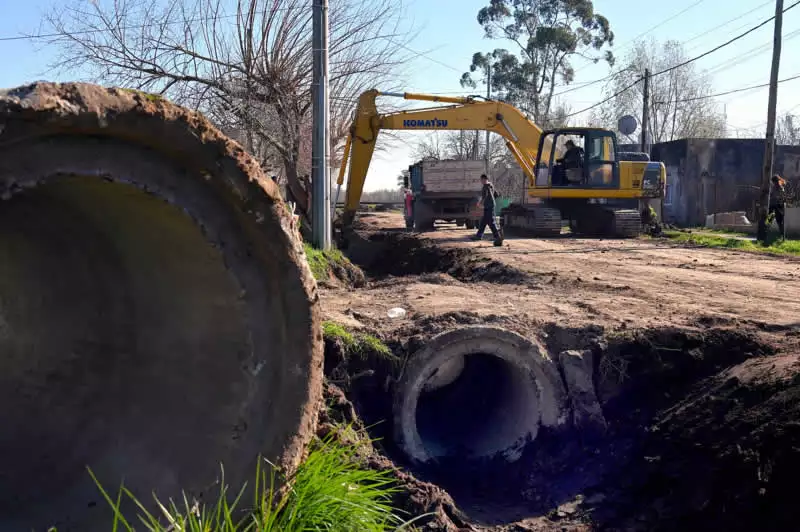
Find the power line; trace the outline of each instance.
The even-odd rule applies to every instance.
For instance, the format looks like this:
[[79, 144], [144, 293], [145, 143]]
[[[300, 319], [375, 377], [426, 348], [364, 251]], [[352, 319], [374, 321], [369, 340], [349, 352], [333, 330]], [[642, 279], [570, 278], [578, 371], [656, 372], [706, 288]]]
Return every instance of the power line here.
[[[652, 74], [653, 77], [663, 74], [687, 65], [711, 54], [727, 46], [764, 26], [776, 18], [774, 15], [757, 25], [716, 47], [681, 63]], [[800, 4], [800, 0], [799, 0], [782, 11], [784, 13]]]
[[[766, 87], [769, 87], [769, 83], [760, 84], [744, 87], [707, 95], [689, 98], [675, 100], [671, 100], [670, 103], [678, 103], [696, 101], [733, 94]], [[778, 83], [782, 83], [795, 80], [800, 79], [800, 74], [798, 74], [793, 76], [779, 80]], [[662, 104], [667, 102], [653, 102]]]
[[[684, 45], [708, 34], [748, 15], [767, 5], [772, 3], [772, 0], [767, 1], [754, 8], [712, 28], [704, 31], [685, 41], [681, 43]], [[609, 80], [618, 75], [629, 70], [626, 68], [599, 79], [583, 83], [580, 87], [575, 87], [553, 94], [553, 97], [558, 96], [579, 90], [598, 83]], [[680, 14], [694, 6], [688, 6], [690, 7], [679, 13]], [[639, 38], [643, 33], [636, 37], [634, 40]], [[576, 73], [584, 67], [575, 71]]]
[[[91, 35], [91, 34], [111, 32], [115, 30], [122, 31], [155, 27], [164, 25], [185, 24], [204, 22], [211, 22], [223, 19], [238, 18], [239, 13], [232, 15], [220, 15], [212, 17], [204, 17], [167, 22], [157, 23], [150, 23], [118, 27], [119, 28], [98, 28], [71, 32], [41, 33], [30, 35], [6, 36], [0, 36], [0, 42], [28, 40], [35, 40], [67, 36]], [[262, 17], [269, 13], [277, 11], [289, 11], [294, 8], [289, 7], [274, 7], [262, 11], [259, 13]]]
[[[759, 29], [775, 19], [775, 14], [773, 16], [746, 31], [711, 49], [697, 56], [657, 72], [651, 74], [651, 78], [667, 73], [692, 63], [717, 51], [729, 45]], [[615, 93], [611, 96], [592, 106], [565, 116], [568, 117], [580, 114], [606, 103], [629, 90], [639, 83], [644, 78], [639, 78], [638, 80]], [[800, 4], [799, 0], [783, 10], [784, 13]]]
[[748, 11], [737, 16], [719, 25], [709, 29], [697, 34], [693, 37], [683, 42], [684, 45], [697, 39], [701, 37], [706, 36], [710, 33], [727, 25], [731, 23], [741, 19], [750, 14], [768, 5], [773, 4], [773, 0], [767, 0], [767, 1], [753, 8]]
[[582, 113], [592, 109], [599, 106], [612, 100], [618, 96], [626, 92], [642, 81], [645, 77], [640, 77], [639, 79], [617, 92], [613, 94], [607, 98], [591, 106], [576, 112], [565, 115], [564, 118], [571, 117]]
[[[707, 0], [698, 0], [670, 17], [663, 20], [659, 23], [647, 29], [635, 37], [627, 41], [624, 46], [622, 46], [617, 50], [623, 50], [629, 47], [636, 42], [636, 40], [643, 36], [648, 34], [652, 31], [675, 19]], [[584, 69], [594, 63], [589, 63], [574, 71], [577, 72]]]
[[405, 49], [413, 53], [417, 57], [423, 57], [433, 62], [449, 69], [455, 71], [459, 73], [463, 73], [462, 70], [452, 66], [448, 64], [438, 60], [432, 57], [427, 53], [418, 51], [411, 48], [401, 43], [399, 43], [387, 37], [382, 37], [382, 38], [395, 45]]

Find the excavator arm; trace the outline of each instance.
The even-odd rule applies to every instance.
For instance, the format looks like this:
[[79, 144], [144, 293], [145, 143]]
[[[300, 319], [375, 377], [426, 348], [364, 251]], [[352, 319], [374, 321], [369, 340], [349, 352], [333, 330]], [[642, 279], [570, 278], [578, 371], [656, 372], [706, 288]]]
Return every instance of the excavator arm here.
[[[528, 120], [517, 108], [501, 102], [477, 100], [469, 97], [445, 97], [408, 93], [383, 93], [376, 90], [363, 92], [359, 98], [354, 121], [347, 139], [341, 166], [337, 181], [339, 188], [344, 184], [349, 163], [349, 177], [347, 181], [345, 203], [342, 219], [343, 229], [348, 229], [353, 222], [362, 194], [367, 172], [373, 155], [378, 134], [382, 129], [393, 130], [481, 130], [495, 132], [505, 139], [506, 145], [528, 177], [532, 186], [535, 182], [534, 172], [537, 152], [542, 131], [538, 126]], [[390, 96], [419, 101], [427, 101], [452, 105], [385, 114], [378, 114], [375, 100], [379, 96]]]

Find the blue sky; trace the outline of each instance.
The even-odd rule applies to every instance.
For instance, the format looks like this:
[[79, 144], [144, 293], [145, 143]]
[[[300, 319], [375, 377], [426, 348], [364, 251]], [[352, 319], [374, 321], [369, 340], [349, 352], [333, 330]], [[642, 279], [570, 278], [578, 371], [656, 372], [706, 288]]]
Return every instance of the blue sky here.
[[[650, 4], [645, 10], [622, 0], [595, 0], [595, 10], [609, 18], [616, 37], [614, 49], [617, 56], [624, 56], [635, 38], [650, 34], [658, 40], [674, 39], [684, 42], [688, 56], [699, 55], [766, 19], [774, 14], [774, 1], [752, 0], [678, 0]], [[473, 53], [505, 46], [502, 42], [484, 39], [482, 29], [475, 20], [477, 13], [489, 0], [406, 0], [408, 18], [418, 29], [418, 36], [408, 46], [420, 54], [409, 64], [406, 89], [411, 92], [452, 93], [463, 92], [458, 82], [462, 72], [467, 70]], [[23, 3], [0, 0], [0, 56], [6, 59], [0, 74], [0, 87], [8, 87], [39, 79], [63, 80], [65, 76], [57, 77], [47, 71], [48, 62], [53, 59], [53, 51], [39, 48], [28, 41], [1, 40], [25, 33], [35, 33], [40, 27], [41, 16], [58, 0], [28, 0]], [[697, 66], [712, 73], [715, 93], [768, 82], [771, 56], [772, 25], [769, 24], [733, 44], [698, 61]], [[721, 97], [716, 100], [726, 106], [729, 127], [732, 131], [753, 129], [761, 135], [766, 120], [767, 92], [764, 88]], [[422, 133], [405, 133], [390, 151], [377, 154], [369, 173], [366, 189], [371, 190], [394, 186], [395, 176], [412, 162], [413, 143], [421, 138]], [[783, 29], [784, 40], [780, 74], [781, 79], [800, 74], [800, 56], [792, 51], [800, 49], [800, 6], [785, 14]], [[575, 112], [602, 100], [601, 83], [570, 92], [565, 98]], [[800, 112], [800, 80], [784, 83], [779, 87], [778, 110]], [[578, 59], [574, 61], [577, 84], [601, 78], [609, 74], [608, 67]], [[721, 27], [715, 28], [752, 9], [750, 14]], [[81, 78], [79, 72], [67, 77]], [[582, 116], [577, 116], [573, 122], [580, 123]]]

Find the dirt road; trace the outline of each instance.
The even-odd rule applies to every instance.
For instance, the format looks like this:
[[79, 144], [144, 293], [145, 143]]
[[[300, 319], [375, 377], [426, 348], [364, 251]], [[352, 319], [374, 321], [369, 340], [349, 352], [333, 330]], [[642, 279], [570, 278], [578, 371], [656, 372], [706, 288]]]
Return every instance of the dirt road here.
[[[451, 225], [443, 225], [422, 236], [443, 248], [468, 248], [478, 255], [522, 271], [529, 275], [522, 283], [463, 282], [448, 276], [436, 275], [384, 281], [366, 290], [346, 294], [326, 293], [327, 310], [336, 315], [348, 308], [368, 316], [385, 316], [385, 310], [399, 305], [413, 313], [434, 314], [467, 309], [481, 313], [522, 315], [530, 319], [556, 321], [565, 326], [603, 325], [609, 327], [693, 326], [702, 323], [726, 324], [736, 322], [769, 328], [800, 328], [800, 260], [725, 250], [690, 248], [673, 244], [665, 240], [599, 240], [568, 238], [543, 240], [510, 236], [501, 248], [494, 248], [490, 241], [474, 242], [467, 240], [473, 232]], [[365, 228], [395, 230], [402, 227], [402, 218], [393, 212], [361, 216]]]

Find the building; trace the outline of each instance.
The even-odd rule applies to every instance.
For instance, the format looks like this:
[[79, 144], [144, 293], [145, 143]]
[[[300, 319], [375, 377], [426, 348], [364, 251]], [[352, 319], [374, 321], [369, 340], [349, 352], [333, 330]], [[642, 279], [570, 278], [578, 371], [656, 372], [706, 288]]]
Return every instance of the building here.
[[[663, 208], [663, 220], [683, 226], [704, 225], [706, 215], [719, 212], [744, 211], [753, 214], [760, 190], [765, 145], [763, 139], [684, 139], [652, 145], [651, 159], [663, 162], [667, 170], [667, 186]], [[800, 146], [777, 146], [773, 170], [791, 182], [800, 179]]]

